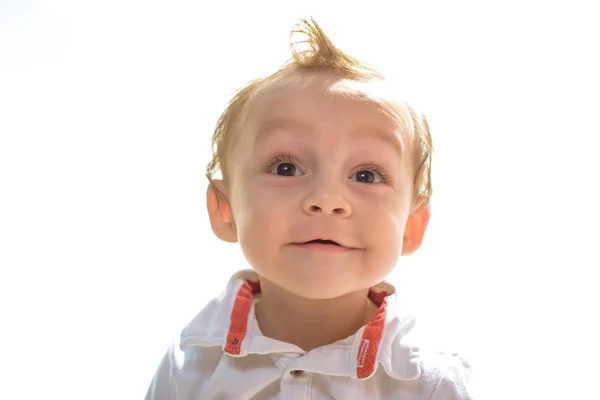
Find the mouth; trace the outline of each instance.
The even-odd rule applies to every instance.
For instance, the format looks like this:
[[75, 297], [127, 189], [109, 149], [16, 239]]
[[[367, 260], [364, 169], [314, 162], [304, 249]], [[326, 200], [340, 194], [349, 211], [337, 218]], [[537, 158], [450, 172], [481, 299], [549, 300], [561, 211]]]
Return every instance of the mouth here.
[[340, 244], [332, 240], [315, 239], [304, 243], [305, 244], [314, 243], [327, 244], [332, 245], [341, 246]]
[[337, 253], [341, 253], [346, 252], [352, 250], [352, 248], [348, 248], [337, 242], [332, 240], [322, 239], [313, 240], [301, 243], [295, 243], [295, 247], [296, 246], [302, 249], [307, 250], [314, 252]]

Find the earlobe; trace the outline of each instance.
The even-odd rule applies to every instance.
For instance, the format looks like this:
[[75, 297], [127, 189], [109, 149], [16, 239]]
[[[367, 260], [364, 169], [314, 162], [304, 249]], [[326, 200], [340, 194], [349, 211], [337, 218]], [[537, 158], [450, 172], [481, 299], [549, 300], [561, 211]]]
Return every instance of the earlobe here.
[[222, 180], [215, 179], [208, 185], [207, 192], [207, 209], [212, 229], [216, 236], [220, 238], [221, 240], [232, 243], [237, 242], [237, 231], [233, 217], [231, 206], [227, 194], [225, 186]]
[[430, 217], [430, 209], [429, 205], [425, 205], [412, 212], [408, 219], [405, 229], [403, 241], [402, 255], [410, 255], [420, 248]]

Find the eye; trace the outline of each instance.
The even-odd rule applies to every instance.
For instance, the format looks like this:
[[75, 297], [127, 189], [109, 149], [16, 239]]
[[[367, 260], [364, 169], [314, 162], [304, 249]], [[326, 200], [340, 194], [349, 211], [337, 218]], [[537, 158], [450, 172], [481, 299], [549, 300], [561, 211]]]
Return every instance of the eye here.
[[268, 172], [275, 175], [284, 176], [298, 176], [302, 175], [302, 171], [295, 165], [295, 161], [289, 156], [285, 155], [281, 155], [274, 158], [269, 164], [268, 168]]
[[355, 177], [357, 182], [366, 183], [379, 183], [375, 180], [379, 178], [373, 171], [364, 170], [356, 173], [354, 176]]
[[277, 175], [286, 176], [296, 176], [296, 173], [298, 170], [294, 164], [285, 162], [287, 163], [282, 163], [277, 165], [271, 172]]
[[388, 182], [388, 178], [385, 173], [375, 166], [368, 166], [361, 169], [354, 173], [352, 177], [352, 181], [363, 183], [384, 183]]

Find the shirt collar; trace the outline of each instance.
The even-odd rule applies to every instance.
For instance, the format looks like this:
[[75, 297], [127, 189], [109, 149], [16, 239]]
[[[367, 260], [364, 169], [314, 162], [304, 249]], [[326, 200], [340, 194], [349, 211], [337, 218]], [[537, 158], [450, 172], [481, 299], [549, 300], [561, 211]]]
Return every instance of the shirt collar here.
[[[214, 299], [195, 317], [181, 333], [180, 346], [183, 351], [192, 345], [204, 347], [221, 346], [224, 352], [234, 357], [243, 357], [249, 354], [290, 354], [303, 355], [301, 362], [306, 360], [305, 370], [329, 375], [348, 376], [355, 379], [368, 379], [374, 374], [380, 363], [390, 377], [401, 380], [414, 379], [418, 378], [421, 372], [418, 354], [418, 349], [406, 344], [404, 339], [414, 326], [416, 320], [411, 316], [399, 316], [395, 314], [396, 304], [395, 288], [387, 282], [383, 282], [371, 288], [368, 296], [380, 306], [374, 318], [350, 337], [307, 353], [297, 346], [266, 337], [260, 331], [254, 312], [254, 306], [260, 295], [260, 286], [258, 274], [252, 270], [242, 270], [232, 276], [221, 296]], [[312, 362], [318, 358], [318, 363]]]

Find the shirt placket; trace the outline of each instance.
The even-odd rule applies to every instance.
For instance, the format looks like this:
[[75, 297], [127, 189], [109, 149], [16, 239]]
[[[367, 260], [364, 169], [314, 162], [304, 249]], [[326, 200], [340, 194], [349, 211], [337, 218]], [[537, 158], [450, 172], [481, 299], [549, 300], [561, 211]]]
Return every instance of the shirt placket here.
[[282, 399], [310, 399], [310, 397], [312, 374], [308, 372], [300, 370], [291, 370], [285, 372], [281, 380], [281, 394]]

